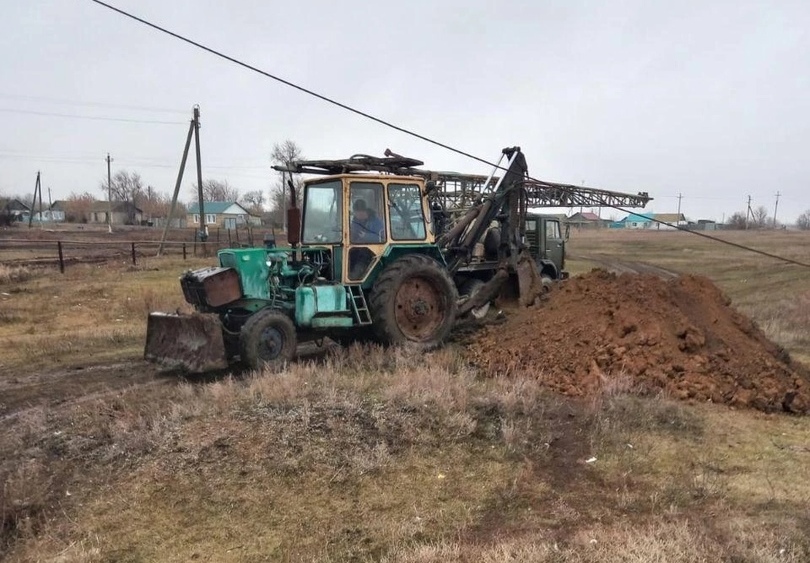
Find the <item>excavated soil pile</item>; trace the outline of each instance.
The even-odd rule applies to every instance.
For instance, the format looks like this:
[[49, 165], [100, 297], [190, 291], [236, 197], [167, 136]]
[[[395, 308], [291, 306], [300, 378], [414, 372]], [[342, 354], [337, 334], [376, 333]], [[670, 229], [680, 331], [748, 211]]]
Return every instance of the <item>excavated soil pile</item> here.
[[549, 388], [567, 395], [580, 396], [591, 394], [606, 386], [629, 387], [643, 393], [664, 390], [679, 398], [751, 407], [766, 411], [783, 410], [799, 413], [810, 412], [810, 376], [804, 367], [793, 363], [782, 349], [768, 340], [750, 319], [732, 309], [728, 298], [707, 278], [688, 275], [667, 281], [651, 275], [624, 274], [619, 276], [598, 270], [563, 283], [539, 306], [511, 311], [504, 323], [485, 327], [473, 335], [468, 350], [472, 360], [489, 375], [533, 371]]

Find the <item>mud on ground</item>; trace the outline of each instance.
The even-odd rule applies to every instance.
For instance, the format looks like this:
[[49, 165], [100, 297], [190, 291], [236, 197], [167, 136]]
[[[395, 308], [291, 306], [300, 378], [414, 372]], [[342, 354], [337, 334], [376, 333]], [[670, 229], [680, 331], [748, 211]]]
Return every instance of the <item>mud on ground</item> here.
[[753, 321], [733, 309], [728, 298], [708, 279], [700, 276], [683, 276], [668, 280], [649, 274], [615, 274], [596, 269], [590, 273], [573, 279], [556, 288], [542, 304], [527, 309], [510, 311], [504, 323], [489, 326], [469, 337], [467, 356], [489, 376], [531, 371], [551, 389], [569, 396], [586, 396], [611, 386], [623, 389], [632, 388], [642, 393], [666, 392], [677, 398], [720, 403], [769, 411], [810, 412], [810, 377], [807, 368], [791, 361], [787, 353], [766, 338]]

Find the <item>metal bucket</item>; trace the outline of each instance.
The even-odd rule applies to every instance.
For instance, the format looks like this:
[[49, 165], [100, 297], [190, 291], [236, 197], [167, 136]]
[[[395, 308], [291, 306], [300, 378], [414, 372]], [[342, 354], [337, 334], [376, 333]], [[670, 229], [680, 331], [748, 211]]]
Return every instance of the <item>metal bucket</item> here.
[[148, 318], [145, 351], [144, 356], [146, 360], [195, 373], [227, 368], [228, 364], [221, 323], [217, 315], [209, 314], [178, 314], [157, 312], [150, 313]]

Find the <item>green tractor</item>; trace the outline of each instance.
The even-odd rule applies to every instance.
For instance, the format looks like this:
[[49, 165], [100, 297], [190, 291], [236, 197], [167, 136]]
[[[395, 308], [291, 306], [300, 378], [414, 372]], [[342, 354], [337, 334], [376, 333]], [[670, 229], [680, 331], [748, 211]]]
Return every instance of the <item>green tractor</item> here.
[[[219, 266], [186, 272], [180, 279], [184, 297], [198, 312], [191, 315], [156, 313], [149, 314], [145, 358], [197, 372], [226, 367], [236, 356], [251, 369], [279, 366], [295, 358], [298, 343], [329, 338], [343, 344], [359, 340], [429, 349], [442, 345], [459, 317], [485, 315], [490, 302], [497, 297], [512, 297], [530, 305], [552, 280], [564, 277], [564, 244], [557, 219], [527, 213], [527, 171], [525, 158], [518, 147], [504, 149], [505, 167], [497, 166], [478, 193], [461, 206], [445, 200], [450, 193], [439, 174], [417, 168], [423, 162], [386, 152], [385, 159], [359, 155], [345, 160], [296, 162], [277, 168], [283, 171], [316, 175], [304, 182], [302, 206], [298, 206], [290, 183], [291, 207], [288, 211], [288, 248], [276, 248], [271, 240], [262, 248], [225, 249], [218, 252]], [[502, 177], [494, 178], [497, 169], [506, 170]]]

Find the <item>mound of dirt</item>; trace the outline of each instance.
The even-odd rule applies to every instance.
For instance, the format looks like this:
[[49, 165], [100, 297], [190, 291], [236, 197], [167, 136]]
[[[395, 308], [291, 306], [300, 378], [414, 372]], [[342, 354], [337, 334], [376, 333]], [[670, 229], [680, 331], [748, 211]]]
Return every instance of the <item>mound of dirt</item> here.
[[665, 390], [677, 398], [717, 402], [769, 411], [782, 410], [799, 413], [810, 413], [810, 376], [803, 366], [793, 364], [782, 349], [768, 340], [752, 321], [730, 307], [730, 300], [708, 279], [696, 276], [685, 276], [666, 281], [651, 275], [623, 274], [619, 276], [600, 270], [561, 283], [540, 306], [510, 311], [503, 324], [490, 325], [473, 334], [467, 350], [474, 363], [490, 375], [532, 371], [550, 388], [567, 395], [584, 396], [610, 386], [614, 388], [632, 388], [643, 393]]

